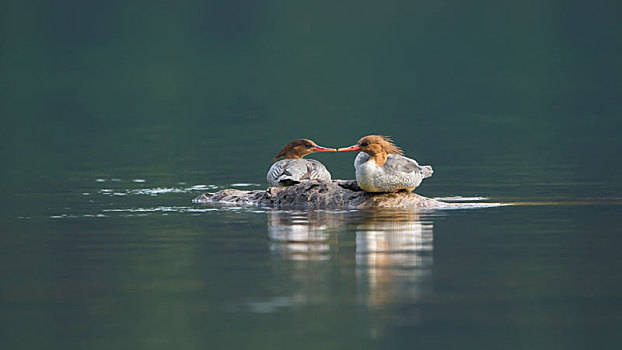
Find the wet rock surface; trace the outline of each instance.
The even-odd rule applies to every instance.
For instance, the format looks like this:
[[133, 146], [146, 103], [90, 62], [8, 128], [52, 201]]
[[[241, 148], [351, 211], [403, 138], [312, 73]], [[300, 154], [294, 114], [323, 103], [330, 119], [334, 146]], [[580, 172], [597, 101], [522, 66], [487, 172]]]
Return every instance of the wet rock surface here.
[[459, 207], [462, 203], [448, 203], [421, 196], [411, 192], [387, 193], [369, 193], [360, 189], [355, 180], [334, 180], [330, 182], [324, 182], [317, 180], [311, 180], [287, 187], [270, 187], [265, 190], [249, 190], [226, 189], [213, 193], [205, 193], [195, 198], [193, 202], [197, 203], [254, 206], [281, 207], [286, 208], [331, 209], [399, 208], [410, 209], [435, 209]]

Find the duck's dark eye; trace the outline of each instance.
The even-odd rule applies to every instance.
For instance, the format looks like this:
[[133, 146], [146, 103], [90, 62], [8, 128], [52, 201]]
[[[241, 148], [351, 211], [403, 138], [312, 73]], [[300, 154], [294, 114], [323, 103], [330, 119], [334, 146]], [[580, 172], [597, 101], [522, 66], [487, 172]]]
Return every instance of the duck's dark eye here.
[[305, 146], [307, 148], [313, 148], [313, 145], [312, 145], [308, 143], [306, 143]]
[[361, 147], [365, 147], [369, 145], [369, 142], [364, 142], [360, 144]]

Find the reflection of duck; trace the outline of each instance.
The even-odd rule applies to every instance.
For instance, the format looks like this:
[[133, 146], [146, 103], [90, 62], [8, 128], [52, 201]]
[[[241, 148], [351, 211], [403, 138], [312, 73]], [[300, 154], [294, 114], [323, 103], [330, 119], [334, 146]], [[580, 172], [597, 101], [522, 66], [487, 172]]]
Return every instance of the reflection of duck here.
[[[425, 290], [424, 285], [432, 263], [433, 235], [431, 222], [422, 221], [418, 212], [391, 210], [357, 211], [334, 212], [330, 211], [268, 211], [268, 233], [271, 240], [270, 247], [271, 251], [288, 260], [307, 261], [320, 260], [327, 261], [337, 259], [342, 261], [342, 267], [355, 263], [359, 291], [371, 304], [380, 305], [417, 297]], [[301, 265], [296, 265], [297, 273], [294, 279], [309, 280], [325, 279], [329, 282], [328, 276], [320, 276], [318, 269], [319, 265], [303, 269]], [[355, 248], [346, 239], [340, 244], [338, 238], [348, 232], [352, 232], [353, 227], [355, 235]], [[330, 271], [330, 265], [321, 265]]]
[[369, 218], [357, 226], [357, 253], [376, 252], [420, 252], [432, 250], [432, 235], [431, 224], [422, 222], [416, 212], [385, 211], [387, 212], [372, 213], [372, 219]]
[[306, 139], [300, 139], [289, 142], [274, 158], [275, 160], [283, 156], [283, 159], [274, 163], [269, 170], [266, 177], [268, 183], [272, 186], [287, 186], [296, 184], [304, 180], [314, 180], [331, 181], [331, 175], [322, 163], [316, 160], [310, 159], [301, 159], [305, 156], [311, 153], [316, 152], [337, 151], [333, 148], [327, 148], [316, 145], [313, 141]]
[[[383, 337], [388, 324], [394, 323], [396, 318], [413, 317], [415, 322], [419, 316], [417, 307], [411, 307], [407, 313], [390, 306], [407, 303], [414, 304], [429, 290], [432, 259], [433, 235], [431, 222], [422, 220], [418, 213], [409, 211], [387, 210], [359, 211], [275, 211], [268, 211], [268, 232], [271, 239], [270, 248], [275, 255], [288, 261], [275, 264], [274, 272], [285, 287], [291, 289], [291, 293], [284, 298], [293, 305], [325, 304], [334, 300], [336, 291], [343, 289], [352, 279], [356, 279], [357, 300], [365, 303], [373, 315], [369, 331], [372, 338]], [[355, 234], [355, 246], [351, 234]]]
[[268, 233], [273, 242], [271, 245], [271, 250], [289, 258], [293, 260], [324, 260], [328, 259], [328, 253], [330, 249], [330, 236], [327, 230], [332, 227], [338, 226], [339, 219], [339, 214], [332, 213], [324, 211], [275, 211], [268, 212]]
[[385, 212], [372, 212], [361, 224], [357, 225], [356, 238], [356, 256], [357, 274], [360, 289], [367, 290], [369, 304], [377, 305], [386, 304], [405, 299], [417, 298], [422, 292], [422, 287], [432, 262], [432, 257], [429, 253], [433, 248], [432, 225], [421, 220], [416, 212], [383, 211]]
[[411, 191], [415, 189], [420, 184], [423, 179], [431, 176], [433, 171], [431, 166], [421, 166], [414, 160], [403, 156], [401, 149], [394, 145], [391, 139], [387, 137], [376, 135], [370, 135], [360, 139], [357, 144], [350, 147], [337, 149], [340, 151], [353, 151], [358, 150], [362, 151], [357, 156], [354, 163], [356, 171], [356, 179], [359, 187], [368, 192], [390, 192], [402, 190]]
[[345, 212], [313, 211], [287, 211], [273, 210], [268, 212], [268, 232], [270, 239], [269, 248], [276, 257], [285, 260], [285, 263], [275, 264], [275, 273], [282, 274], [277, 277], [282, 283], [282, 287], [290, 289], [292, 293], [286, 297], [298, 304], [323, 303], [334, 296], [334, 262], [339, 256], [337, 234], [334, 229], [344, 227]]

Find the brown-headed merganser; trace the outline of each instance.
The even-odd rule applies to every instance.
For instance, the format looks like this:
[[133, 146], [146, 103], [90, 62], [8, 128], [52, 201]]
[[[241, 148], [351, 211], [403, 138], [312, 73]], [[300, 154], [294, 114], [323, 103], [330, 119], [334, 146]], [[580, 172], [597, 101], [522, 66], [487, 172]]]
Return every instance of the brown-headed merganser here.
[[402, 190], [411, 191], [417, 187], [423, 179], [431, 176], [433, 171], [431, 166], [421, 166], [414, 160], [403, 156], [402, 150], [394, 144], [390, 138], [384, 136], [374, 135], [370, 135], [362, 138], [354, 145], [350, 147], [337, 149], [340, 151], [361, 151], [355, 159], [354, 164], [357, 182], [360, 188], [368, 192], [396, 192]]
[[274, 163], [269, 170], [266, 177], [268, 183], [272, 186], [288, 186], [296, 184], [304, 180], [311, 180], [315, 179], [323, 181], [331, 181], [331, 175], [322, 163], [313, 159], [301, 159], [305, 156], [314, 152], [336, 152], [336, 148], [327, 148], [316, 145], [313, 141], [306, 139], [299, 139], [290, 142], [273, 158], [275, 160], [283, 156], [283, 159]]

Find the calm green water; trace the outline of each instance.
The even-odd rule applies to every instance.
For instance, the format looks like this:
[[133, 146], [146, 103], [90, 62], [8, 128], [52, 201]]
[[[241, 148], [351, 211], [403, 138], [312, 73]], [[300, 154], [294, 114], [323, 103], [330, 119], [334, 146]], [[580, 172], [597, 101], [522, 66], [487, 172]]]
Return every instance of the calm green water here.
[[[367, 3], [244, 1], [208, 1], [138, 7], [126, 2], [39, 1], [0, 1], [0, 349], [171, 349], [378, 349], [416, 347], [428, 349], [566, 349], [611, 348], [620, 344], [619, 316], [622, 311], [622, 186], [621, 143], [622, 113], [622, 45], [618, 3], [561, 1], [491, 2], [426, 1]], [[416, 192], [429, 197], [484, 197], [478, 201], [518, 204], [484, 209], [416, 212], [400, 211], [291, 211], [266, 208], [209, 207], [190, 203], [200, 193], [224, 188], [261, 189], [273, 155], [292, 138], [309, 138], [326, 147], [348, 146], [370, 133], [391, 135], [407, 155], [436, 169]], [[354, 152], [313, 156], [324, 163], [335, 178], [354, 178]]]

